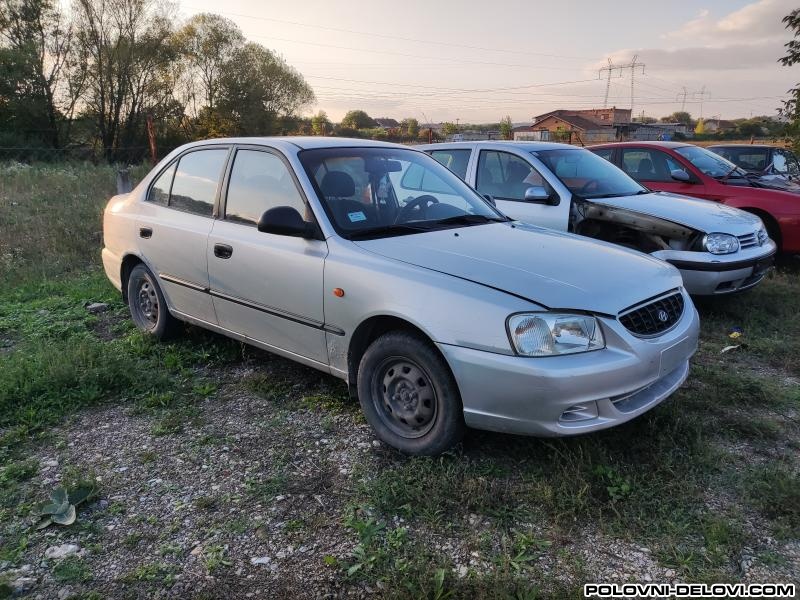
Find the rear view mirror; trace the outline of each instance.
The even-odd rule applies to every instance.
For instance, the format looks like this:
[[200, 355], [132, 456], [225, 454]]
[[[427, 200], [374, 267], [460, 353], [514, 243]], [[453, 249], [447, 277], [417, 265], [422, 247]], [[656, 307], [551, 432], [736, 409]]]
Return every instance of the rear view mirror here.
[[557, 195], [549, 193], [545, 187], [541, 186], [531, 186], [526, 189], [524, 195], [524, 200], [528, 202], [552, 205], [558, 205], [560, 201]]
[[483, 196], [487, 202], [489, 202], [491, 205], [496, 207], [496, 202], [494, 198], [489, 194], [483, 194]]
[[670, 172], [671, 179], [678, 181], [686, 183], [691, 183], [692, 180], [690, 175], [685, 171], [681, 169], [675, 169]]
[[257, 226], [258, 231], [278, 235], [294, 237], [311, 238], [315, 237], [315, 227], [313, 223], [306, 222], [295, 208], [288, 206], [280, 206], [269, 209], [265, 212], [260, 219]]
[[392, 160], [377, 158], [367, 158], [365, 161], [365, 171], [372, 174], [377, 174], [381, 175], [386, 173], [395, 172], [402, 172], [402, 166], [400, 162], [396, 160]]

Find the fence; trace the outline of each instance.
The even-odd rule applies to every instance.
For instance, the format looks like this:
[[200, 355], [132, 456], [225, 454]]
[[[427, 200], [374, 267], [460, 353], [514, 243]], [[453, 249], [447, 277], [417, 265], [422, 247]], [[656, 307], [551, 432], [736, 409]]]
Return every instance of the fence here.
[[[8, 147], [0, 147], [0, 163], [18, 162], [22, 163], [45, 162], [82, 162], [126, 164], [140, 164], [150, 160], [150, 150], [148, 146], [129, 146], [110, 149], [106, 150], [101, 147], [93, 146], [77, 146], [65, 148], [22, 146], [12, 146]], [[172, 151], [175, 147], [158, 147], [158, 158], [162, 158]]]

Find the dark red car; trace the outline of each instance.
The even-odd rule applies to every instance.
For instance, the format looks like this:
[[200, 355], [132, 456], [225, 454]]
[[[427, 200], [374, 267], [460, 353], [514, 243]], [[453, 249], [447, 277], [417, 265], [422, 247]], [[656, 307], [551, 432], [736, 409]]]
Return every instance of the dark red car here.
[[800, 195], [761, 187], [741, 168], [705, 148], [681, 142], [622, 142], [593, 146], [588, 149], [615, 164], [635, 179], [652, 190], [665, 191], [719, 202], [757, 214], [764, 223], [770, 236], [784, 253], [800, 253]]

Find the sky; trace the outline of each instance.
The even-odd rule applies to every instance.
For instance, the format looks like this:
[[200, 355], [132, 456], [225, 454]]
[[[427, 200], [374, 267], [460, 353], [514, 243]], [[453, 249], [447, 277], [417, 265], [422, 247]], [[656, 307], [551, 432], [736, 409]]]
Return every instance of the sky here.
[[[685, 108], [695, 117], [728, 119], [775, 113], [788, 90], [800, 80], [800, 66], [784, 67], [777, 62], [790, 35], [780, 20], [798, 5], [796, 0], [664, 0], [657, 2], [619, 0], [612, 2], [569, 0], [547, 1], [487, 0], [303, 0], [292, 2], [284, 0], [180, 0], [179, 13], [183, 19], [200, 12], [219, 13], [238, 24], [248, 39], [266, 45], [302, 73], [315, 92], [317, 102], [306, 111], [307, 115], [323, 109], [336, 122], [350, 109], [363, 109], [373, 117], [416, 118], [422, 123], [447, 121], [465, 123], [496, 122], [508, 114], [515, 123], [529, 123], [534, 116], [558, 108], [572, 109], [603, 107], [607, 81], [603, 66], [630, 64], [634, 56], [644, 65], [634, 68], [633, 114], [659, 117], [682, 109], [685, 90]], [[631, 68], [613, 69], [607, 106], [631, 108]]]

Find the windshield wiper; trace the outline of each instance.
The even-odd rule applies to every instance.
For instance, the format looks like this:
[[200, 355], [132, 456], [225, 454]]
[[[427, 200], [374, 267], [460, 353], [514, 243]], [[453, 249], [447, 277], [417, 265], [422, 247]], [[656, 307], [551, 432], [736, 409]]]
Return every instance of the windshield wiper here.
[[370, 228], [352, 232], [347, 234], [347, 238], [351, 240], [363, 239], [373, 237], [396, 235], [410, 234], [423, 232], [428, 230], [427, 228], [409, 224], [394, 224], [378, 227]]
[[433, 221], [432, 226], [445, 225], [466, 225], [479, 224], [493, 222], [506, 222], [512, 220], [508, 218], [502, 218], [498, 216], [489, 216], [474, 214], [464, 214]]

